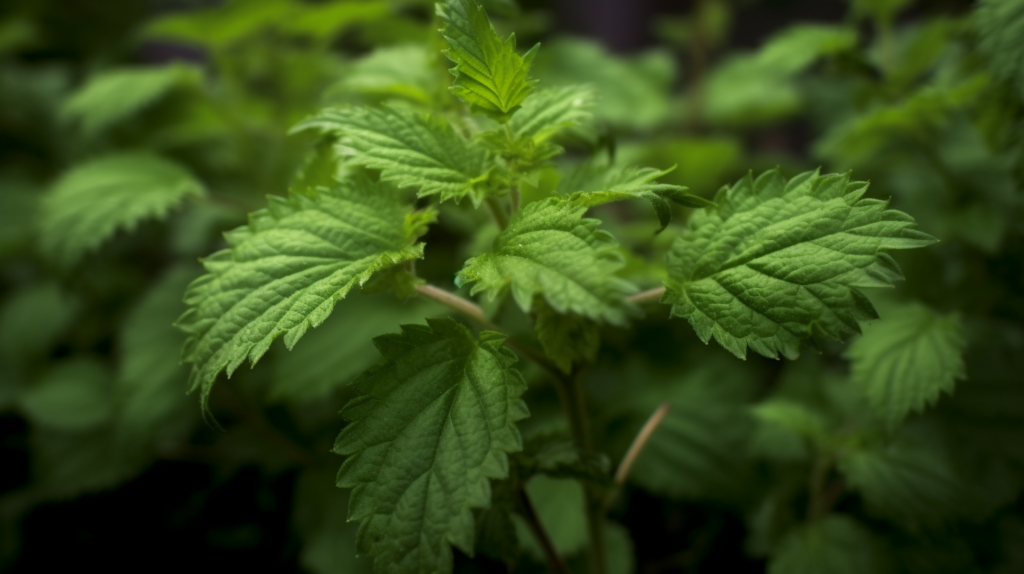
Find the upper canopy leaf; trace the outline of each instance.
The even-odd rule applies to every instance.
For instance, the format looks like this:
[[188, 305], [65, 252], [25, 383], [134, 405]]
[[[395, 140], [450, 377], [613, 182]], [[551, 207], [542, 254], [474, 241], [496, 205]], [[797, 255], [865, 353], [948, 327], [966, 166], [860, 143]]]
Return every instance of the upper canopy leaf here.
[[132, 229], [139, 221], [153, 217], [161, 217], [187, 197], [205, 195], [204, 186], [179, 164], [149, 153], [128, 153], [103, 157], [74, 167], [59, 180], [43, 199], [40, 216], [41, 240], [44, 251], [59, 264], [71, 265], [87, 252], [97, 247], [121, 228]]
[[891, 427], [896, 426], [909, 412], [921, 410], [938, 399], [939, 393], [952, 391], [956, 380], [966, 377], [962, 353], [966, 342], [959, 319], [956, 315], [940, 315], [920, 304], [909, 304], [893, 308], [883, 315], [884, 324], [865, 327], [865, 333], [850, 346], [848, 356], [852, 361], [852, 376], [854, 381], [862, 387], [870, 403]]
[[589, 206], [594, 206], [629, 199], [643, 199], [649, 202], [654, 209], [661, 225], [659, 231], [664, 230], [671, 221], [672, 213], [669, 201], [689, 207], [701, 208], [714, 204], [698, 196], [686, 192], [688, 188], [678, 185], [656, 182], [657, 179], [671, 173], [676, 166], [663, 170], [647, 167], [612, 167], [593, 162], [584, 162], [576, 168], [572, 174], [560, 183], [559, 190], [565, 193], [582, 192], [575, 195], [574, 199]]
[[735, 355], [745, 359], [747, 346], [766, 357], [798, 357], [800, 342], [809, 339], [839, 340], [861, 331], [856, 321], [877, 318], [873, 305], [857, 288], [889, 287], [903, 276], [897, 264], [884, 250], [917, 248], [933, 244], [936, 239], [914, 228], [914, 219], [902, 212], [886, 209], [888, 202], [862, 198], [868, 184], [849, 181], [849, 174], [820, 176], [817, 172], [807, 172], [788, 181], [775, 169], [755, 179], [750, 175], [716, 194], [716, 207], [696, 212], [675, 242], [668, 258], [669, 278], [664, 302], [672, 304], [672, 315], [687, 318], [704, 343], [712, 337]]
[[296, 126], [293, 131], [315, 128], [341, 136], [341, 149], [352, 156], [352, 162], [381, 171], [381, 179], [401, 186], [418, 188], [420, 196], [439, 195], [442, 201], [452, 199], [457, 202], [468, 196], [477, 206], [485, 198], [491, 188], [492, 168], [486, 151], [461, 136], [441, 117], [388, 107], [352, 107], [348, 108], [327, 108]]
[[484, 10], [475, 0], [448, 0], [437, 4], [436, 12], [446, 25], [440, 30], [450, 47], [445, 53], [455, 65], [451, 70], [456, 79], [450, 89], [456, 96], [470, 105], [472, 109], [480, 111], [502, 122], [506, 122], [531, 92], [535, 81], [528, 78], [529, 69], [539, 44], [522, 56], [517, 55], [514, 33], [504, 40], [497, 35]]
[[559, 313], [574, 313], [593, 319], [622, 325], [636, 308], [624, 299], [637, 290], [634, 285], [614, 275], [623, 265], [610, 234], [596, 229], [601, 221], [582, 217], [587, 209], [585, 205], [563, 198], [551, 198], [529, 204], [514, 215], [506, 229], [496, 238], [491, 252], [470, 259], [456, 277], [458, 285], [473, 283], [472, 294], [484, 291], [492, 298], [509, 285], [515, 300], [524, 311], [532, 310], [535, 296], [542, 296], [553, 310]]
[[376, 556], [375, 564], [377, 573], [450, 573], [453, 561], [450, 544], [469, 554], [473, 554], [475, 526], [471, 509], [485, 507], [491, 503], [490, 478], [508, 477], [507, 453], [522, 450], [522, 439], [514, 423], [528, 416], [527, 406], [520, 398], [526, 383], [512, 366], [517, 358], [502, 345], [505, 336], [486, 331], [477, 338], [465, 327], [451, 319], [428, 320], [428, 326], [404, 325], [401, 334], [385, 335], [373, 340], [384, 360], [352, 383], [361, 396], [349, 402], [341, 414], [351, 422], [338, 436], [333, 451], [348, 456], [338, 475], [338, 487], [353, 488], [348, 519], [362, 521], [357, 542], [358, 552]]
[[362, 177], [340, 183], [332, 189], [320, 187], [300, 193], [293, 191], [287, 199], [271, 195], [268, 208], [251, 213], [249, 224], [226, 234], [230, 248], [217, 252], [203, 261], [208, 273], [191, 283], [184, 298], [191, 308], [178, 321], [189, 336], [183, 351], [183, 360], [193, 364], [190, 382], [192, 388], [201, 387], [204, 402], [218, 373], [225, 368], [230, 376], [247, 357], [254, 364], [268, 349], [275, 338], [283, 334], [286, 346], [291, 349], [309, 327], [316, 327], [330, 315], [336, 301], [345, 297], [349, 290], [368, 281], [375, 272], [422, 256], [423, 244], [414, 243], [434, 217], [433, 211], [414, 213], [401, 200], [400, 193], [387, 184], [376, 184]]

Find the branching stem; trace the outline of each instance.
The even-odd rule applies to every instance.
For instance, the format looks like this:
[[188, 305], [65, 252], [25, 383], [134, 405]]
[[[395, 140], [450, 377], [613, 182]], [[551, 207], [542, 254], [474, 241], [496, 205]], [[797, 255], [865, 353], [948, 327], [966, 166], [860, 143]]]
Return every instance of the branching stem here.
[[653, 288], [633, 295], [627, 298], [627, 301], [639, 304], [659, 302], [667, 289], [663, 286], [661, 287]]

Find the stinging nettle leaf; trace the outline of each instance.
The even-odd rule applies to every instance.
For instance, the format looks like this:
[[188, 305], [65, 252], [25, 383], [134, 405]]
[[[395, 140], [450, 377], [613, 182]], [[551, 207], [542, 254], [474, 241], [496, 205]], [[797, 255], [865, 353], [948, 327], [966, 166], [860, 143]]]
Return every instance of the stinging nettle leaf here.
[[44, 197], [40, 211], [40, 240], [45, 253], [58, 264], [66, 266], [74, 263], [86, 253], [96, 248], [122, 228], [130, 230], [140, 221], [150, 218], [162, 218], [171, 209], [190, 196], [204, 196], [205, 187], [182, 166], [164, 158], [148, 153], [127, 153], [108, 156], [78, 165], [65, 174]]
[[908, 413], [920, 411], [934, 403], [942, 392], [952, 393], [956, 379], [964, 379], [966, 375], [962, 354], [966, 343], [959, 317], [955, 315], [940, 315], [922, 305], [916, 303], [883, 309], [883, 324], [866, 326], [863, 335], [853, 342], [846, 354], [852, 362], [852, 378], [863, 390], [870, 403], [891, 428], [896, 426]]
[[776, 555], [772, 557], [768, 569], [768, 574], [860, 574], [869, 572], [882, 574], [889, 571], [890, 563], [879, 544], [868, 530], [850, 518], [842, 515], [831, 515], [792, 530], [783, 541]]
[[594, 362], [600, 345], [600, 336], [597, 325], [591, 320], [576, 314], [560, 314], [555, 311], [541, 298], [534, 303], [536, 317], [535, 326], [538, 338], [545, 352], [564, 373], [570, 373], [573, 362]]
[[636, 306], [625, 299], [637, 290], [635, 286], [614, 274], [625, 265], [615, 250], [615, 244], [609, 233], [596, 229], [601, 221], [582, 217], [588, 207], [564, 198], [550, 198], [529, 204], [514, 215], [506, 229], [496, 238], [491, 252], [469, 259], [455, 278], [459, 286], [472, 284], [471, 294], [484, 292], [492, 299], [509, 286], [513, 297], [524, 311], [531, 312], [536, 296], [541, 296], [556, 313], [574, 313], [588, 318], [621, 325], [638, 312]]
[[370, 168], [381, 170], [381, 179], [399, 186], [417, 188], [419, 196], [439, 195], [442, 202], [451, 199], [457, 202], [468, 196], [477, 207], [494, 187], [492, 181], [494, 174], [486, 151], [461, 136], [441, 117], [386, 107], [373, 107], [327, 108], [293, 128], [293, 132], [312, 128], [340, 135], [339, 150], [346, 155], [350, 155], [354, 163]]
[[547, 140], [566, 129], [586, 124], [593, 120], [594, 92], [589, 86], [570, 85], [539, 90], [526, 98], [520, 109], [508, 122], [509, 127], [514, 135], [518, 138], [528, 137], [539, 143]]
[[226, 234], [230, 248], [215, 253], [203, 261], [208, 273], [192, 282], [184, 299], [190, 308], [177, 322], [189, 336], [183, 351], [183, 360], [193, 364], [190, 380], [191, 389], [201, 388], [204, 405], [218, 372], [226, 369], [229, 377], [247, 357], [253, 365], [268, 349], [275, 338], [283, 334], [286, 347], [292, 348], [309, 327], [317, 327], [330, 315], [336, 301], [344, 298], [353, 287], [366, 283], [374, 273], [423, 256], [423, 243], [415, 243], [435, 217], [434, 211], [412, 213], [395, 188], [359, 176], [330, 188], [321, 187], [302, 192], [291, 192], [288, 198], [269, 196], [269, 207], [250, 214], [249, 223]]
[[898, 266], [885, 250], [921, 248], [937, 242], [930, 235], [915, 229], [913, 218], [899, 211], [887, 209], [887, 201], [863, 198], [867, 183], [850, 181], [849, 174], [820, 175], [811, 171], [786, 180], [776, 168], [755, 179], [750, 175], [719, 191], [715, 199], [716, 207], [695, 212], [683, 233], [676, 240], [668, 258], [669, 279], [663, 301], [672, 305], [672, 316], [686, 318], [705, 344], [713, 337], [738, 358], [745, 358], [748, 347], [769, 358], [797, 358], [801, 341], [840, 340], [860, 332], [858, 321], [877, 318], [877, 312], [859, 288], [890, 287], [903, 276]]
[[671, 221], [672, 215], [670, 202], [689, 207], [698, 208], [708, 207], [714, 204], [698, 196], [686, 192], [688, 188], [677, 185], [658, 182], [654, 181], [674, 171], [675, 166], [665, 170], [658, 170], [654, 168], [633, 166], [624, 168], [606, 167], [593, 162], [583, 162], [566, 180], [560, 181], [559, 189], [565, 193], [578, 192], [573, 194], [573, 199], [589, 206], [594, 206], [629, 199], [643, 199], [649, 202], [654, 209], [661, 225], [658, 232], [663, 231]]
[[450, 70], [455, 79], [450, 89], [453, 94], [470, 105], [471, 109], [482, 112], [504, 123], [512, 116], [532, 91], [535, 81], [528, 78], [530, 66], [537, 51], [539, 43], [523, 56], [517, 54], [514, 33], [504, 40], [497, 35], [484, 10], [475, 0], [447, 0], [436, 5], [437, 15], [446, 23], [440, 31], [450, 46], [444, 53], [456, 65]]
[[338, 436], [333, 451], [348, 456], [338, 475], [337, 486], [352, 489], [348, 519], [362, 521], [357, 542], [358, 552], [374, 555], [377, 573], [439, 573], [452, 571], [452, 545], [472, 556], [475, 530], [472, 508], [486, 507], [491, 501], [490, 479], [506, 478], [509, 471], [507, 454], [521, 450], [523, 441], [514, 423], [530, 414], [520, 397], [527, 385], [513, 366], [516, 355], [502, 346], [505, 335], [487, 331], [476, 337], [465, 327], [451, 319], [427, 320], [428, 325], [403, 325], [402, 333], [379, 337], [373, 341], [385, 359], [352, 383], [361, 396], [349, 402], [341, 414], [351, 422]]

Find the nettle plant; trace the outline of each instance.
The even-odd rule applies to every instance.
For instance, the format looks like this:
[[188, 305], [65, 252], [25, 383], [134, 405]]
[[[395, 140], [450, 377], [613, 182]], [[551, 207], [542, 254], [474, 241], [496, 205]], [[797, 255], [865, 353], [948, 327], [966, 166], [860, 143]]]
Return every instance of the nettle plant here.
[[[515, 534], [510, 515], [526, 525], [553, 571], [569, 571], [523, 486], [534, 473], [577, 479], [584, 493], [591, 572], [618, 571], [606, 515], [614, 495], [670, 407], [658, 407], [614, 471], [593, 439], [588, 404], [580, 375], [598, 356], [602, 324], [625, 328], [650, 305], [671, 305], [671, 316], [687, 320], [704, 344], [713, 339], [741, 360], [752, 350], [765, 357], [795, 359], [801, 351], [860, 333], [859, 322], [879, 317], [861, 289], [890, 287], [903, 276], [890, 251], [924, 247], [936, 242], [907, 215], [865, 195], [868, 186], [846, 174], [804, 173], [788, 179], [778, 170], [744, 177], [707, 200], [657, 179], [667, 172], [603, 161], [602, 151], [564, 171], [556, 185], [540, 185], [540, 175], [564, 149], [557, 142], [592, 131], [590, 109], [595, 97], [587, 86], [543, 88], [529, 74], [538, 46], [520, 55], [513, 36], [500, 38], [476, 0], [449, 0], [436, 6], [453, 78], [448, 98], [424, 92], [384, 104], [327, 107], [294, 128], [322, 134], [323, 141], [286, 197], [270, 197], [268, 207], [251, 214], [248, 225], [226, 233], [229, 246], [205, 259], [206, 274], [190, 284], [184, 299], [190, 308], [177, 323], [188, 335], [183, 357], [192, 367], [190, 383], [205, 407], [218, 375], [258, 361], [279, 336], [290, 350], [356, 288], [435, 300], [454, 312], [374, 339], [382, 360], [350, 384], [357, 394], [341, 412], [346, 422], [333, 449], [345, 457], [336, 484], [351, 490], [348, 519], [360, 522], [356, 552], [373, 556], [377, 572], [451, 572], [454, 546], [471, 557], [485, 540], [494, 545]], [[596, 206], [635, 199], [649, 201], [663, 230], [678, 204], [694, 210], [669, 250], [663, 286], [636, 285], [622, 277], [628, 255], [587, 211]], [[416, 262], [425, 258], [428, 234], [443, 206], [454, 204], [460, 209], [485, 210], [498, 228], [495, 237], [484, 224], [475, 233], [491, 247], [465, 261], [453, 279], [458, 290], [427, 283], [417, 275]], [[531, 414], [520, 364], [554, 385], [568, 424], [571, 446], [535, 445], [526, 451], [518, 425]], [[794, 405], [778, 400], [758, 406], [759, 419], [792, 422]], [[927, 401], [903, 401], [895, 420]], [[500, 312], [509, 293], [521, 316]], [[853, 526], [828, 525], [844, 539]], [[425, 59], [422, 77], [439, 72]], [[816, 480], [826, 481], [830, 467], [825, 465]], [[789, 545], [815, 544], [797, 537]]]

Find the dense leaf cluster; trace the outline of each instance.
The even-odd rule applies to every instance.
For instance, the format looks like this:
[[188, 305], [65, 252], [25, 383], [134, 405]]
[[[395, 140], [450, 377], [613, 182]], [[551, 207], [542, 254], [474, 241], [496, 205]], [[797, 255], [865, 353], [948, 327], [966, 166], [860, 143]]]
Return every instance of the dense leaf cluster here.
[[[850, 1], [849, 25], [803, 24], [779, 32], [754, 53], [722, 54], [734, 8], [720, 0], [701, 1], [689, 18], [661, 22], [658, 34], [698, 64], [678, 95], [669, 50], [621, 58], [583, 40], [556, 39], [521, 52], [510, 29], [537, 21], [506, 1], [442, 0], [426, 11], [414, 1], [238, 1], [150, 21], [141, 36], [201, 48], [204, 64], [110, 67], [73, 89], [14, 64], [0, 68], [0, 103], [42, 115], [55, 131], [50, 165], [7, 162], [0, 173], [0, 254], [5, 292], [0, 309], [0, 408], [28, 421], [33, 480], [0, 497], [0, 518], [12, 524], [36, 504], [112, 488], [160, 460], [206, 456], [229, 474], [248, 464], [276, 477], [297, 470], [291, 510], [303, 567], [313, 572], [446, 573], [471, 568], [612, 574], [675, 568], [728, 569], [743, 559], [774, 574], [850, 572], [1016, 572], [1024, 566], [1014, 542], [1023, 535], [1024, 448], [1022, 215], [1024, 92], [1024, 2], [984, 0], [965, 14], [937, 14], [898, 26], [907, 1]], [[679, 516], [713, 516], [653, 551], [648, 538], [680, 521], [633, 514], [647, 498]], [[34, 20], [25, 17], [0, 24], [0, 53], [32, 45]], [[800, 129], [815, 135], [807, 150], [768, 152], [750, 142]], [[743, 534], [722, 549], [723, 524]]]

